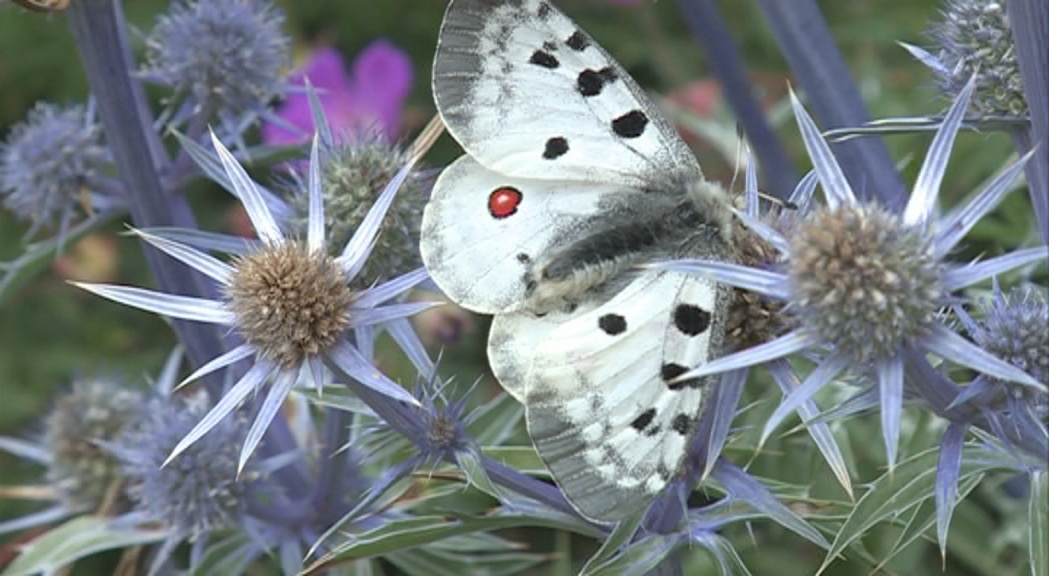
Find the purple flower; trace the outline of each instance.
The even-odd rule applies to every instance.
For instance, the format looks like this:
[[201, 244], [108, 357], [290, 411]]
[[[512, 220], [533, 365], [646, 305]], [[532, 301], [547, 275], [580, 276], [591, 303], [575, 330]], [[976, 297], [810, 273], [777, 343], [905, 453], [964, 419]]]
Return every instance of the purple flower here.
[[[325, 47], [314, 52], [301, 71], [290, 81], [294, 85], [304, 86], [307, 81], [317, 89], [318, 97], [333, 128], [345, 138], [361, 131], [375, 130], [391, 140], [397, 135], [403, 103], [411, 88], [413, 78], [410, 60], [404, 53], [385, 40], [376, 40], [363, 49], [355, 60], [351, 72], [346, 69], [342, 56], [333, 47]], [[278, 116], [297, 131], [273, 122], [266, 122], [261, 129], [264, 142], [278, 145], [302, 142], [315, 128], [307, 94], [303, 91], [290, 94], [276, 111]]]

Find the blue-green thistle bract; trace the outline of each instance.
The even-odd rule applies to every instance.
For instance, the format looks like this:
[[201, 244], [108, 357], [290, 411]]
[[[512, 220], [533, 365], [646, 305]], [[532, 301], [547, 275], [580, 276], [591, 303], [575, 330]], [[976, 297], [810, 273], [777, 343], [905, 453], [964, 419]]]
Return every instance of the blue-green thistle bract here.
[[[407, 152], [375, 131], [363, 131], [321, 144], [322, 171], [321, 175], [326, 211], [325, 227], [330, 240], [329, 247], [336, 250], [348, 242], [367, 214], [369, 208], [388, 183], [407, 162]], [[361, 272], [360, 279], [369, 282], [391, 278], [418, 268], [421, 264], [418, 247], [423, 207], [429, 192], [429, 180], [414, 169], [403, 184], [381, 225], [376, 248]], [[289, 232], [300, 236], [304, 234], [308, 220], [307, 174], [304, 166], [297, 165], [292, 169], [289, 199], [290, 208]]]

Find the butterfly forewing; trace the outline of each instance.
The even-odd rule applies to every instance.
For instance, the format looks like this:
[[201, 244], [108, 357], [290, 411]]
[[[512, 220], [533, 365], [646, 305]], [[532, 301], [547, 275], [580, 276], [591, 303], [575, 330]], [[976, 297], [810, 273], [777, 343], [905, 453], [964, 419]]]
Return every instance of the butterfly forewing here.
[[558, 245], [570, 242], [573, 235], [581, 233], [592, 220], [603, 198], [624, 193], [624, 188], [606, 184], [516, 178], [487, 170], [470, 157], [464, 156], [445, 169], [436, 183], [423, 217], [421, 236], [422, 256], [432, 278], [450, 298], [466, 308], [483, 313], [500, 313], [523, 308], [527, 303], [535, 266], [541, 255]]
[[437, 107], [448, 129], [469, 154], [488, 169], [512, 176], [541, 179], [569, 179], [644, 187], [666, 172], [701, 173], [690, 151], [631, 78], [600, 46], [548, 2], [537, 0], [498, 1], [453, 0], [445, 15], [434, 63], [433, 86]]

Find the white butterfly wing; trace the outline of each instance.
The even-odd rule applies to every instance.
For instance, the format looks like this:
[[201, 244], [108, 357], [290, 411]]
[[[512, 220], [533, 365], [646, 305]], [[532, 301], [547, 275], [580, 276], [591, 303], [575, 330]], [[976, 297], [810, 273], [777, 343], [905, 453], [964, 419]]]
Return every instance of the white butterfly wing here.
[[490, 356], [496, 366], [510, 353], [521, 355], [517, 362], [495, 367], [497, 372], [517, 374], [521, 363], [530, 358], [531, 366], [523, 383], [516, 377], [509, 387], [515, 396], [524, 395], [528, 428], [538, 453], [570, 501], [586, 517], [600, 521], [616, 521], [637, 510], [677, 477], [703, 407], [707, 379], [673, 384], [669, 381], [689, 368], [708, 362], [712, 350], [719, 350], [724, 327], [714, 312], [719, 304], [718, 286], [704, 279], [671, 272], [647, 271], [603, 305], [575, 311], [567, 321], [559, 317], [560, 326], [550, 326], [552, 320], [531, 317], [536, 326], [528, 328], [528, 314], [515, 314], [509, 323], [522, 338], [516, 343], [510, 330], [501, 329], [500, 354]]
[[534, 355], [539, 348], [549, 337], [552, 331], [568, 321], [594, 309], [599, 303], [593, 300], [582, 303], [570, 313], [555, 310], [541, 316], [537, 316], [529, 312], [502, 314], [495, 316], [490, 327], [487, 353], [492, 372], [506, 391], [521, 403], [525, 403], [528, 378]]
[[600, 210], [597, 203], [610, 195], [623, 194], [625, 189], [613, 185], [547, 181], [511, 177], [488, 170], [468, 156], [463, 156], [445, 169], [436, 183], [423, 215], [420, 247], [423, 261], [437, 285], [455, 302], [476, 312], [497, 313], [519, 309], [525, 302], [529, 291], [527, 276], [540, 256], [551, 247], [570, 242]]
[[444, 17], [433, 68], [433, 88], [437, 107], [449, 131], [470, 155], [490, 170], [516, 177], [614, 183], [645, 189], [668, 173], [702, 174], [690, 150], [627, 73], [607, 53], [569, 19], [546, 2], [538, 0], [452, 0]]

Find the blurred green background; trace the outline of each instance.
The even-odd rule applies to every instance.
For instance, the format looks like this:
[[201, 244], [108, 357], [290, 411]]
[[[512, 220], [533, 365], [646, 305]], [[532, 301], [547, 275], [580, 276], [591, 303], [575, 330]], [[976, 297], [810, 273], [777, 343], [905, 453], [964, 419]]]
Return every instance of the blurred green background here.
[[[99, 276], [107, 281], [146, 286], [152, 285], [135, 241], [119, 234], [124, 224], [115, 223], [107, 231], [70, 246], [55, 264], [0, 303], [0, 435], [32, 435], [54, 394], [78, 375], [116, 372], [137, 383], [156, 371], [175, 340], [159, 317], [105, 301], [69, 286], [64, 280]], [[926, 46], [923, 30], [937, 14], [938, 4], [930, 0], [828, 0], [820, 3], [874, 117], [935, 114], [944, 107], [928, 72], [895, 43], [899, 40]], [[297, 62], [314, 44], [333, 42], [350, 62], [359, 49], [376, 38], [385, 37], [410, 55], [415, 64], [415, 83], [404, 117], [403, 137], [407, 141], [434, 113], [429, 86], [429, 67], [444, 6], [441, 0], [354, 0], [298, 2], [283, 0], [287, 30], [295, 39]], [[683, 26], [675, 0], [663, 0], [628, 7], [601, 0], [562, 0], [557, 3], [630, 71], [642, 86], [661, 94], [678, 93], [709, 78], [709, 66]], [[64, 17], [31, 13], [9, 4], [0, 8], [0, 141], [35, 102], [80, 103], [87, 97], [86, 82]], [[782, 98], [791, 75], [755, 3], [725, 0], [719, 5], [760, 92], [769, 102]], [[1000, 135], [966, 134], [961, 137], [942, 192], [947, 204], [963, 199], [1000, 166], [1012, 152], [1011, 141]], [[1022, 242], [1028, 229], [1029, 205], [1025, 195], [1015, 194], [973, 233], [965, 254], [991, 256]], [[902, 164], [907, 183], [912, 182], [930, 139], [929, 135], [893, 136], [888, 141], [893, 157]], [[202, 185], [193, 199], [204, 227], [229, 230], [228, 197]], [[143, 51], [142, 37], [168, 2], [137, 0], [124, 3], [137, 54]], [[469, 381], [485, 370], [482, 353], [483, 334], [475, 334], [449, 355], [462, 368], [461, 381]], [[795, 550], [765, 548], [760, 555], [746, 555], [754, 574], [788, 574]], [[27, 226], [0, 210], [0, 261], [18, 256]], [[700, 143], [697, 150], [708, 176], [732, 183], [733, 160]], [[32, 480], [38, 471], [0, 452], [0, 484]], [[792, 118], [778, 127], [801, 171], [808, 170]], [[437, 167], [459, 154], [453, 142], [445, 136], [426, 160]], [[927, 546], [918, 552], [930, 569], [939, 569], [938, 552]], [[0, 518], [28, 510], [0, 502]], [[723, 103], [714, 102], [726, 123], [731, 129], [731, 119]], [[793, 474], [763, 469], [762, 474], [785, 479]], [[974, 562], [961, 573], [985, 573]], [[151, 89], [156, 109], [162, 94]], [[797, 566], [811, 566], [818, 553]], [[869, 430], [880, 437], [875, 418]], [[876, 459], [865, 470], [876, 474]]]

